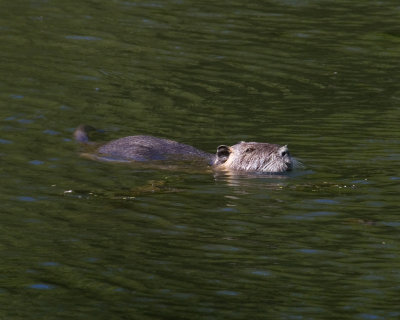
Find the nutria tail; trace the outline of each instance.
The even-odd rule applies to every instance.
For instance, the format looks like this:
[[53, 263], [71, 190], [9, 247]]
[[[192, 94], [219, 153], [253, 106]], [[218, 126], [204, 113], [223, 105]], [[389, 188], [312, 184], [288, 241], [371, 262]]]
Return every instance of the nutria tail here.
[[91, 131], [96, 130], [94, 127], [87, 125], [80, 124], [75, 130], [73, 134], [74, 137], [76, 141], [83, 143], [89, 143], [88, 133]]

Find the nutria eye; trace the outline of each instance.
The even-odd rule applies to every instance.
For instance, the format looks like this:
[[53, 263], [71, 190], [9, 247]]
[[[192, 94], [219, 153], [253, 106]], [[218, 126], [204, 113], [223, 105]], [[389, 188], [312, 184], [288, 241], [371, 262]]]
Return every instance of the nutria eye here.
[[282, 158], [283, 157], [288, 153], [285, 151], [281, 153]]
[[248, 153], [255, 151], [254, 150], [254, 148], [250, 147], [246, 149], [245, 152]]

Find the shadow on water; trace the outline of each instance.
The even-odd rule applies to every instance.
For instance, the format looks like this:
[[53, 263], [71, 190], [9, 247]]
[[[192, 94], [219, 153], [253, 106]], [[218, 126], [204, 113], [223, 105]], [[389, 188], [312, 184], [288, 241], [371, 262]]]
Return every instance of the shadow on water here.
[[174, 184], [181, 180], [189, 181], [191, 177], [199, 178], [210, 183], [215, 183], [232, 187], [246, 187], [251, 189], [252, 187], [270, 189], [281, 189], [285, 187], [285, 181], [289, 179], [294, 179], [305, 174], [309, 174], [312, 172], [300, 168], [290, 172], [284, 173], [251, 173], [214, 169], [203, 159], [177, 159], [146, 161], [121, 161], [100, 157], [92, 153], [82, 153], [81, 157], [90, 161], [95, 161], [105, 166], [112, 166], [114, 170], [120, 168], [122, 169], [121, 175], [128, 171], [130, 176], [134, 176], [138, 174], [146, 176], [159, 175], [163, 178], [158, 180], [151, 179], [142, 181], [142, 184], [122, 193], [116, 189], [114, 194], [95, 194], [91, 191], [77, 190], [69, 190], [65, 191], [65, 196], [82, 197], [110, 197], [113, 199], [131, 200], [139, 196], [148, 194], [181, 192], [186, 189], [174, 187]]

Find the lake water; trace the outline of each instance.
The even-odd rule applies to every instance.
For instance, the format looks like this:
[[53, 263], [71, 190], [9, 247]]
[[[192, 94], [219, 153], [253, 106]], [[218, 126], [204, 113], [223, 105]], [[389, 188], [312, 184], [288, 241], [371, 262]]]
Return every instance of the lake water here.
[[[173, 0], [157, 1], [87, 1], [35, 0], [0, 2], [0, 202], [0, 319], [400, 319], [400, 248], [400, 5], [398, 1], [347, 0], [200, 1]], [[152, 168], [92, 161], [79, 156], [79, 148], [72, 138], [73, 129], [83, 122], [105, 130], [103, 141], [128, 135], [147, 134], [173, 139], [212, 153], [220, 143], [230, 145], [242, 140], [288, 144], [292, 154], [304, 162], [305, 168], [286, 175], [217, 175], [209, 169], [175, 168]]]

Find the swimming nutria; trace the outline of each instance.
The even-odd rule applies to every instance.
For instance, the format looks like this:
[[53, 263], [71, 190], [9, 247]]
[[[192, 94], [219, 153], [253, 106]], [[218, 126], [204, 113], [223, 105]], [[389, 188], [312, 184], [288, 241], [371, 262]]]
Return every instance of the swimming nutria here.
[[[135, 161], [164, 160], [176, 156], [186, 159], [195, 157], [205, 159], [213, 168], [239, 171], [276, 173], [290, 171], [298, 162], [290, 154], [286, 145], [282, 146], [275, 144], [251, 142], [240, 142], [232, 146], [219, 145], [215, 155], [201, 151], [191, 146], [167, 139], [159, 138], [151, 136], [138, 135], [120, 138], [107, 143], [96, 150], [97, 155], [96, 159], [103, 160], [126, 161]], [[88, 129], [94, 129], [88, 126], [82, 125], [74, 131], [74, 136], [77, 141], [85, 143], [89, 142], [87, 134]]]

